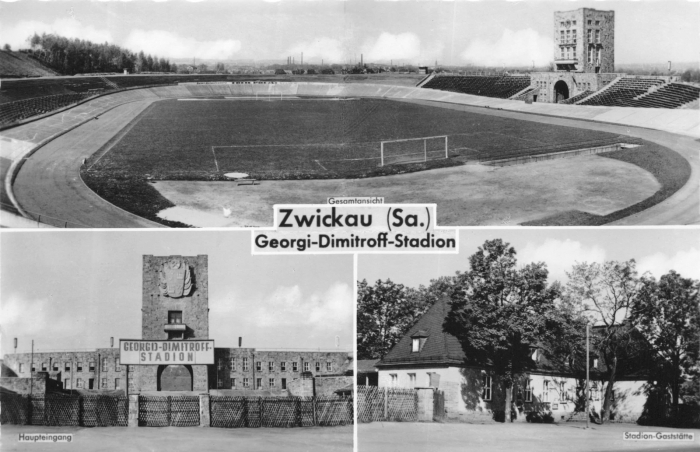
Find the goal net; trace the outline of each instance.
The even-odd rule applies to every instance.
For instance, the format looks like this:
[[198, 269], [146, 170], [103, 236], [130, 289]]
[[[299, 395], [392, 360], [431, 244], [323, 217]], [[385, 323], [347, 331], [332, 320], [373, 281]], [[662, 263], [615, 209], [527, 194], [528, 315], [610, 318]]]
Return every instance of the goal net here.
[[434, 137], [427, 137], [381, 141], [381, 159], [380, 166], [395, 164], [413, 163], [448, 158], [448, 136], [436, 136]]

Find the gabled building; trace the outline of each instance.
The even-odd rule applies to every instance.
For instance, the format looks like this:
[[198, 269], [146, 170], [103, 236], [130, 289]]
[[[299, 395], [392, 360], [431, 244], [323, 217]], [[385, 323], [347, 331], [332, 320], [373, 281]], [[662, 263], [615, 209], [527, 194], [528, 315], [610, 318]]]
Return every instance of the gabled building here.
[[[430, 387], [444, 392], [447, 418], [472, 422], [500, 420], [505, 418], [504, 408], [505, 392], [498, 377], [487, 363], [473, 362], [464, 352], [457, 338], [443, 330], [443, 323], [450, 309], [449, 301], [444, 298], [431, 307], [376, 366], [379, 374], [379, 387], [423, 388]], [[583, 395], [585, 380], [570, 369], [557, 367], [548, 360], [542, 350], [532, 348], [532, 370], [513, 389], [514, 412], [518, 421], [552, 420], [557, 421], [568, 420], [581, 410], [585, 399]], [[613, 406], [614, 420], [636, 421], [644, 411], [646, 400], [645, 390], [646, 379], [638, 375], [634, 379], [617, 381], [614, 386], [615, 402]], [[591, 409], [596, 412], [601, 411], [604, 385], [599, 380], [603, 370], [603, 362], [591, 358]]]

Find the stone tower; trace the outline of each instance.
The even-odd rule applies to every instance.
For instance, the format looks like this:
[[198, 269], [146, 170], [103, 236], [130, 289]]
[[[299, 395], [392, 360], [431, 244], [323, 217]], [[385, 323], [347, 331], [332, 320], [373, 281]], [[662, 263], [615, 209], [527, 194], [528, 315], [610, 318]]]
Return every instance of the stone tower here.
[[[190, 256], [163, 256], [143, 255], [142, 298], [142, 340], [178, 340], [209, 339], [208, 309], [208, 255]], [[130, 392], [176, 390], [169, 385], [171, 381], [186, 382], [177, 386], [178, 390], [208, 391], [207, 365], [193, 365], [191, 366], [132, 366], [134, 371], [130, 384]]]
[[573, 11], [558, 11], [554, 13], [554, 59], [556, 70], [560, 71], [594, 73], [614, 73], [614, 11], [603, 11], [587, 8], [581, 8]]

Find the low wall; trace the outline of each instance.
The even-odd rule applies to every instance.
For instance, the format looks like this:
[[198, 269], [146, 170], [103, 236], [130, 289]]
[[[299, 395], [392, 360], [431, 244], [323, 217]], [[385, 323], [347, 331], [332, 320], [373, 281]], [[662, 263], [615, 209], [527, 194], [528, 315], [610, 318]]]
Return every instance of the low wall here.
[[584, 155], [592, 155], [620, 150], [622, 146], [618, 144], [604, 146], [594, 147], [575, 150], [565, 151], [546, 154], [528, 156], [514, 157], [505, 159], [493, 160], [484, 163], [488, 165], [500, 167], [518, 165], [542, 161], [574, 157]]
[[48, 374], [44, 373], [39, 373], [39, 375], [32, 378], [10, 377], [0, 377], [0, 387], [4, 390], [14, 393], [21, 394], [45, 394], [47, 389], [47, 384]]
[[355, 377], [349, 376], [337, 376], [335, 377], [316, 377], [314, 380], [315, 392], [314, 396], [334, 396], [336, 390], [343, 388], [353, 383]]

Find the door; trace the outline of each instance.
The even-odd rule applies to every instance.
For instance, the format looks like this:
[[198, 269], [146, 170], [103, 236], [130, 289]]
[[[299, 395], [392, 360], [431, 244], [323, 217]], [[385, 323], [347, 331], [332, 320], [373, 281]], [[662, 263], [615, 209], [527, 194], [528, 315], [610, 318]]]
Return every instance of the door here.
[[169, 365], [162, 371], [160, 378], [160, 391], [192, 391], [192, 374], [188, 367], [181, 365]]
[[94, 389], [94, 379], [92, 378], [90, 378], [88, 384], [88, 389]]
[[433, 397], [433, 405], [434, 403], [433, 410], [434, 408], [433, 417], [433, 421], [440, 421], [444, 420], [445, 416], [445, 396], [444, 391], [434, 390]]

